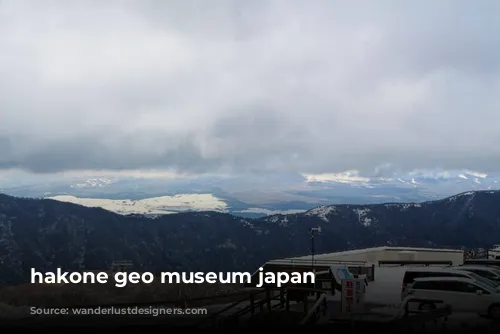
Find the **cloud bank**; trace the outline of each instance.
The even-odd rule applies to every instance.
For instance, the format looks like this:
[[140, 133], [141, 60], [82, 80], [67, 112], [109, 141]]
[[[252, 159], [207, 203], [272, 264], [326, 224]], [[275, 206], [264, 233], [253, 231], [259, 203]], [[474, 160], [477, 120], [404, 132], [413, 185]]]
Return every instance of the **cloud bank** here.
[[101, 169], [129, 170], [151, 168], [193, 173], [282, 172], [325, 173], [357, 169], [362, 173], [378, 173], [380, 166], [391, 164], [405, 170], [440, 167], [448, 169], [469, 168], [486, 172], [498, 171], [500, 164], [500, 38], [500, 3], [493, 1], [337, 1], [327, 0], [305, 1], [215, 0], [208, 2], [194, 0], [160, 1], [33, 1], [3, 0], [0, 6], [0, 169], [18, 168], [38, 173]]

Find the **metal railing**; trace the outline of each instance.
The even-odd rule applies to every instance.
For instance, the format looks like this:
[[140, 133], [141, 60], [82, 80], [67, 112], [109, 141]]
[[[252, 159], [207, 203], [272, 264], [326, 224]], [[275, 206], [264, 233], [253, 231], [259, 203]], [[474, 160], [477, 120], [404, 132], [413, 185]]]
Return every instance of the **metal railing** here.
[[229, 299], [244, 296], [248, 296], [248, 291], [242, 290], [237, 292], [226, 294], [209, 296], [192, 298], [180, 298], [165, 300], [142, 301], [138, 302], [122, 302], [100, 303], [93, 303], [74, 305], [70, 305], [50, 306], [54, 308], [67, 308], [71, 309], [86, 308], [92, 308], [123, 307], [148, 306], [164, 306], [181, 307], [186, 304], [190, 306], [196, 306], [211, 305], [219, 301], [223, 301]]
[[[263, 290], [248, 294], [243, 298], [216, 312], [198, 322], [193, 325], [193, 327], [197, 328], [205, 324], [210, 323], [215, 327], [219, 327], [219, 325], [226, 323], [237, 322], [240, 317], [249, 313], [253, 313], [257, 310], [263, 311], [265, 303], [269, 305], [267, 306], [272, 309], [283, 305], [279, 304], [273, 306], [271, 305], [272, 301], [282, 298], [286, 298], [286, 291], [281, 295], [269, 298], [266, 298], [262, 295], [269, 293], [269, 291]], [[249, 300], [251, 304], [239, 310], [232, 314], [228, 315], [224, 318], [220, 319], [223, 314], [235, 308], [243, 303], [249, 302]], [[255, 302], [255, 298], [260, 296], [264, 298], [260, 299], [259, 297]]]
[[305, 317], [301, 320], [300, 325], [310, 325], [314, 324], [318, 321], [321, 316], [326, 316], [327, 312], [328, 305], [327, 300], [327, 294], [322, 294], [311, 309], [309, 311]]
[[[307, 293], [314, 293], [319, 296], [315, 304], [301, 321], [300, 324], [309, 325], [314, 324], [322, 315], [326, 315], [327, 307], [327, 295], [323, 290], [311, 288], [292, 288], [282, 289], [279, 295], [271, 297], [269, 289], [256, 292], [212, 314], [208, 317], [201, 320], [193, 326], [198, 328], [205, 324], [210, 324], [215, 327], [232, 326], [236, 325], [241, 317], [250, 314], [254, 315], [264, 313], [266, 308], [270, 313], [273, 309], [284, 308], [286, 312], [293, 312], [288, 307], [290, 300], [287, 301], [289, 293], [296, 291]], [[248, 301], [254, 300], [247, 306], [239, 310], [232, 314], [226, 316], [222, 315], [234, 308]], [[273, 305], [272, 301], [279, 301], [281, 302]], [[258, 295], [264, 298], [255, 300]], [[306, 298], [303, 302], [308, 302]], [[266, 294], [266, 297], [262, 296]]]
[[378, 261], [378, 265], [379, 267], [385, 265], [399, 266], [416, 265], [430, 266], [433, 265], [451, 266], [453, 265], [453, 261], [438, 261], [440, 260], [435, 261], [429, 260], [430, 261], [421, 260], [423, 261], [417, 260], [386, 260], [382, 261]]

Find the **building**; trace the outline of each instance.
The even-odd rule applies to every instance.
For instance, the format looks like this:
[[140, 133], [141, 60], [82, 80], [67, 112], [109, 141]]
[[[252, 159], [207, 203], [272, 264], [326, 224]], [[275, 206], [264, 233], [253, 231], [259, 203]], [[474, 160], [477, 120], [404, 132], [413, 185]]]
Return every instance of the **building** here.
[[[336, 261], [343, 262], [356, 262], [358, 261], [378, 266], [379, 261], [451, 261], [453, 265], [459, 265], [463, 263], [464, 257], [464, 251], [459, 249], [420, 248], [406, 247], [396, 247], [385, 246], [365, 249], [359, 249], [340, 252], [314, 255], [314, 262], [318, 264], [323, 262], [327, 262], [331, 263]], [[274, 263], [282, 261], [293, 262], [312, 262], [311, 255], [278, 260], [273, 260]]]
[[488, 258], [491, 259], [500, 259], [500, 245], [494, 245], [494, 247], [488, 251]]

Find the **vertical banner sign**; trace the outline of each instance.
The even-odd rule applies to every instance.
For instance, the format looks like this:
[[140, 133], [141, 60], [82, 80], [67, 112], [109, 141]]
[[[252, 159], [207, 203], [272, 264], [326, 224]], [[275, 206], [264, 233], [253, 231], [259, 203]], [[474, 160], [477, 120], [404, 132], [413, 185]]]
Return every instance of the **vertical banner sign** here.
[[347, 266], [333, 265], [334, 266], [330, 266], [330, 271], [333, 276], [338, 284], [340, 285], [342, 284], [342, 280], [347, 279], [352, 279], [354, 276], [352, 274], [349, 270]]
[[350, 279], [342, 279], [342, 295], [341, 306], [343, 314], [349, 314], [362, 313], [364, 309], [364, 302], [365, 288], [364, 279], [359, 279], [354, 278]]
[[348, 314], [352, 313], [353, 296], [354, 284], [353, 279], [342, 279], [342, 296], [341, 294], [342, 300], [341, 305], [343, 315], [344, 314]]

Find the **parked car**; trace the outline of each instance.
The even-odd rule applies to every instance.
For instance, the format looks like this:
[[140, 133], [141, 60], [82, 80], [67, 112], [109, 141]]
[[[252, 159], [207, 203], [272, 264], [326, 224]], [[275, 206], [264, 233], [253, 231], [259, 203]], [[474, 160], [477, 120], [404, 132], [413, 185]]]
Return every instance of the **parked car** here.
[[[445, 305], [450, 305], [453, 312], [472, 312], [495, 319], [500, 319], [500, 293], [496, 290], [474, 279], [459, 277], [429, 277], [425, 278], [417, 278], [408, 290], [409, 295], [419, 298], [442, 300]], [[419, 305], [419, 310], [428, 310], [437, 308], [436, 303], [430, 302], [426, 302]]]
[[500, 259], [468, 259], [464, 261], [464, 265], [486, 265], [491, 266], [500, 267]]
[[494, 289], [498, 289], [498, 292], [500, 292], [497, 282], [492, 281], [478, 275], [478, 274], [468, 271], [460, 270], [455, 267], [411, 267], [406, 270], [403, 278], [401, 294], [401, 301], [407, 296], [407, 291], [409, 287], [414, 281], [416, 278], [433, 277], [458, 277], [474, 279], [475, 280]]
[[472, 272], [477, 274], [482, 277], [490, 280], [497, 283], [497, 286], [500, 286], [500, 269], [498, 269], [492, 266], [480, 265], [464, 265], [455, 267], [458, 270], [462, 270]]

